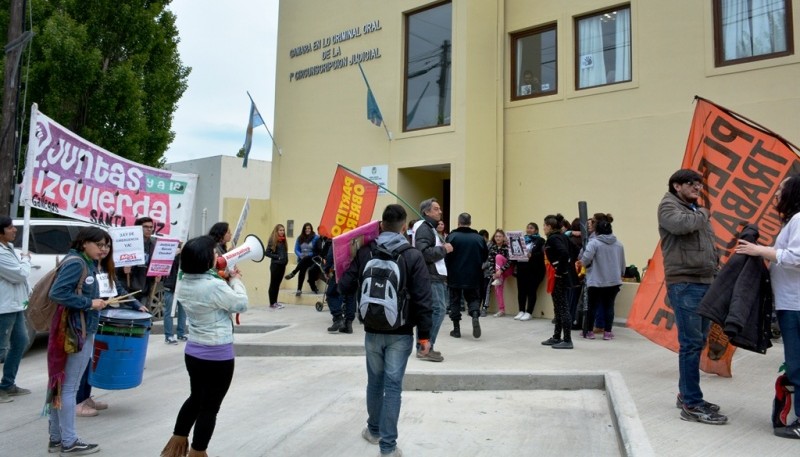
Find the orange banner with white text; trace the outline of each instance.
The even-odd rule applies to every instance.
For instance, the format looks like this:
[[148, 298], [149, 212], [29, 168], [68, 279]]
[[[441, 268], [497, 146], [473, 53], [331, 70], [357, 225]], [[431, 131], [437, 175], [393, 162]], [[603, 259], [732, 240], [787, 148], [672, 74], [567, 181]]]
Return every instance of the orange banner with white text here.
[[372, 217], [377, 198], [378, 188], [376, 184], [357, 174], [348, 170], [341, 166], [337, 166], [325, 208], [319, 226], [319, 233], [329, 238], [333, 238], [356, 228], [369, 222]]
[[[737, 114], [697, 96], [697, 103], [681, 168], [691, 168], [703, 175], [704, 183], [700, 204], [710, 209], [712, 225], [722, 266], [731, 255], [740, 231], [747, 224], [757, 224], [760, 232], [759, 244], [772, 245], [781, 227], [780, 219], [771, 200], [782, 180], [789, 175], [800, 173], [800, 161], [796, 152], [788, 143], [777, 135]], [[679, 348], [674, 314], [666, 298], [662, 254], [659, 244], [648, 264], [648, 268], [636, 295], [627, 321], [628, 326], [654, 342], [676, 352]], [[725, 377], [732, 377], [731, 362], [735, 349], [718, 325], [713, 323], [701, 362], [701, 370]]]

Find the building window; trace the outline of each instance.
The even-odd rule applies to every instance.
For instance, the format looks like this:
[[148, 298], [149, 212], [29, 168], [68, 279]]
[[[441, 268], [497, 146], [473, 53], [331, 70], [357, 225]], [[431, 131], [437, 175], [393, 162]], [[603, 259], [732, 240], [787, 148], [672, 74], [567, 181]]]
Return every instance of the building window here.
[[791, 9], [791, 2], [783, 0], [713, 0], [714, 10], [715, 58], [717, 66], [722, 66], [789, 55], [793, 53], [793, 41]]
[[576, 88], [581, 89], [629, 81], [631, 80], [631, 31], [630, 6], [625, 6], [586, 16], [575, 18], [575, 24], [577, 53], [576, 58]]
[[512, 74], [511, 78], [512, 100], [516, 100], [557, 93], [557, 41], [556, 26], [552, 25], [516, 34], [511, 36], [512, 48]]
[[452, 3], [446, 2], [407, 14], [405, 18], [406, 34], [404, 109], [404, 131], [449, 125], [451, 121], [451, 70], [452, 26]]

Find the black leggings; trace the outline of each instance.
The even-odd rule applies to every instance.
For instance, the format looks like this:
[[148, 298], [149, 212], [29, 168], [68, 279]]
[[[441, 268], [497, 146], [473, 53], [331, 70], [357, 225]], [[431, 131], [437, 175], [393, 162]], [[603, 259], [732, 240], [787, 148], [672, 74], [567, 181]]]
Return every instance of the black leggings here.
[[280, 286], [284, 276], [286, 268], [286, 264], [277, 264], [273, 261], [270, 266], [270, 282], [268, 292], [269, 304], [272, 305], [277, 303]]
[[[299, 273], [298, 277], [297, 288], [298, 291], [302, 290], [302, 286], [305, 279], [307, 270], [314, 265], [313, 260], [311, 256], [306, 256], [300, 260], [295, 268], [292, 272], [294, 274]], [[311, 285], [312, 290], [316, 290], [316, 285]]]
[[223, 361], [213, 361], [200, 359], [189, 355], [185, 355], [185, 364], [190, 377], [191, 393], [181, 408], [177, 417], [173, 434], [179, 436], [188, 436], [194, 425], [194, 433], [191, 446], [194, 450], [205, 451], [214, 431], [218, 411], [231, 383], [234, 370], [234, 359]]
[[528, 262], [517, 262], [517, 276], [518, 296], [519, 312], [525, 312], [532, 314], [536, 304], [538, 288], [544, 277], [544, 270], [535, 268]]
[[554, 312], [556, 321], [555, 325], [554, 334], [554, 339], [562, 339], [562, 332], [564, 341], [571, 341], [571, 319], [566, 298], [566, 290], [568, 279], [566, 276], [560, 277], [556, 276], [554, 287], [551, 295], [554, 305]]

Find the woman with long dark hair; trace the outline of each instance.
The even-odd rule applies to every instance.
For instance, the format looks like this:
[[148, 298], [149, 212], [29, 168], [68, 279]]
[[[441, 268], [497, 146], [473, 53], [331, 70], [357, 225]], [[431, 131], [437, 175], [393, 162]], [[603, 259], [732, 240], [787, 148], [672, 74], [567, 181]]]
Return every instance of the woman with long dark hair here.
[[545, 245], [545, 256], [555, 271], [555, 282], [551, 296], [554, 304], [555, 324], [554, 333], [552, 337], [542, 342], [543, 345], [547, 345], [557, 349], [572, 349], [571, 328], [570, 315], [566, 295], [566, 289], [569, 283], [569, 271], [570, 267], [569, 260], [569, 240], [562, 232], [564, 217], [560, 214], [546, 216], [544, 220], [544, 231], [547, 238]]
[[[185, 308], [189, 323], [189, 338], [185, 348], [185, 363], [190, 379], [190, 394], [178, 413], [172, 437], [162, 451], [161, 457], [208, 457], [206, 451], [215, 427], [217, 414], [230, 386], [234, 372], [233, 315], [247, 311], [248, 299], [245, 287], [241, 281], [239, 273], [234, 270], [227, 282], [213, 272], [217, 256], [215, 250], [217, 242], [208, 235], [188, 240], [181, 253], [181, 269], [184, 274], [176, 298]], [[194, 432], [190, 448], [188, 436], [193, 427]]]
[[285, 306], [278, 302], [278, 294], [288, 261], [288, 247], [285, 234], [285, 227], [281, 224], [277, 224], [274, 228], [269, 238], [265, 252], [265, 255], [271, 259], [270, 270], [270, 282], [268, 292], [269, 301], [271, 309], [281, 309]]
[[[49, 377], [46, 409], [49, 410], [49, 452], [80, 455], [91, 454], [100, 450], [98, 445], [86, 443], [79, 437], [75, 428], [76, 394], [83, 374], [91, 357], [96, 333], [99, 325], [99, 312], [108, 305], [100, 298], [97, 277], [99, 262], [108, 246], [106, 231], [96, 227], [85, 227], [79, 231], [60, 267], [49, 294], [50, 299], [59, 304], [50, 327], [47, 355]], [[70, 352], [65, 349], [65, 341], [71, 339]], [[68, 337], [70, 333], [74, 339]]]
[[220, 256], [224, 255], [228, 249], [227, 243], [231, 242], [232, 236], [228, 222], [217, 222], [210, 229], [208, 235], [214, 239], [216, 244], [215, 247], [215, 252]]
[[515, 320], [526, 321], [531, 319], [534, 308], [536, 304], [538, 288], [545, 276], [544, 249], [545, 240], [539, 234], [539, 228], [536, 223], [530, 222], [526, 227], [526, 233], [524, 237], [528, 261], [516, 261], [517, 271], [517, 279], [519, 312], [514, 318]]
[[[289, 280], [299, 273], [296, 296], [300, 296], [302, 292], [302, 285], [305, 279], [307, 270], [313, 265], [314, 246], [318, 238], [314, 231], [311, 223], [307, 222], [303, 225], [301, 235], [296, 239], [294, 251], [298, 258], [298, 262], [294, 270], [284, 278]], [[319, 292], [315, 283], [309, 278], [309, 284], [313, 293], [318, 294]]]
[[[783, 342], [786, 373], [789, 383], [796, 388], [800, 385], [800, 289], [798, 285], [800, 281], [800, 175], [795, 175], [786, 179], [781, 183], [775, 196], [776, 209], [783, 225], [772, 247], [758, 245], [739, 239], [736, 253], [762, 257], [770, 262], [770, 280], [774, 297], [774, 304]], [[800, 438], [800, 418], [784, 428], [777, 428], [773, 430], [776, 436], [790, 438]], [[794, 401], [794, 415], [800, 417], [800, 402]]]

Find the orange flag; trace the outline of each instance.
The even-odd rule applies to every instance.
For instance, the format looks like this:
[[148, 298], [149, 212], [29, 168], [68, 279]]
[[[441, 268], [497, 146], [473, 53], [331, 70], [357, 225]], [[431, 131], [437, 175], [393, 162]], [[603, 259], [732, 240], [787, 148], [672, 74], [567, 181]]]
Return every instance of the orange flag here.
[[[739, 115], [697, 96], [697, 103], [681, 168], [690, 168], [703, 174], [705, 186], [702, 193], [701, 204], [711, 210], [711, 222], [722, 264], [729, 258], [736, 243], [738, 232], [748, 223], [757, 224], [760, 232], [759, 244], [772, 245], [781, 227], [780, 220], [772, 202], [772, 198], [782, 180], [789, 175], [800, 173], [800, 161], [796, 152], [788, 142], [776, 134]], [[662, 254], [659, 244], [648, 264], [648, 268], [636, 295], [628, 319], [628, 326], [654, 342], [676, 352], [679, 348], [674, 314], [666, 299]], [[731, 378], [731, 361], [735, 349], [718, 325], [712, 324], [706, 349], [701, 360], [701, 370]]]
[[377, 198], [378, 186], [362, 176], [339, 165], [334, 176], [325, 208], [319, 226], [319, 233], [329, 238], [333, 238], [367, 223], [371, 220]]

